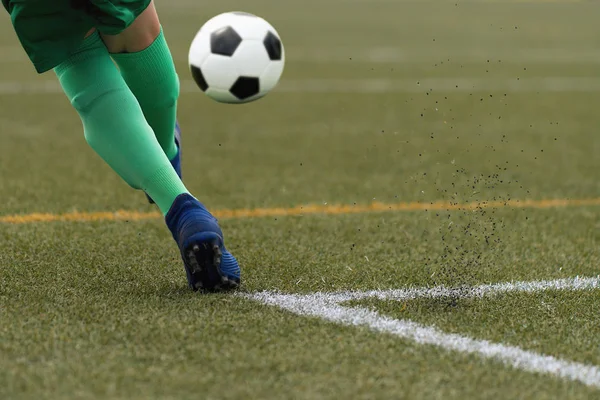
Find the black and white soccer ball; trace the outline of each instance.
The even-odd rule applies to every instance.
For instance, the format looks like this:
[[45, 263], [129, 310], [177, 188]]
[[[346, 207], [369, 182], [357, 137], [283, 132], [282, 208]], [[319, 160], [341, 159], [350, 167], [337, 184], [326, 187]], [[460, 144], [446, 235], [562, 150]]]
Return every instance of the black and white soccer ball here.
[[193, 78], [202, 91], [214, 100], [224, 103], [244, 103], [256, 100], [264, 96], [276, 86], [283, 72], [285, 60], [284, 48], [278, 33], [266, 20], [252, 14], [241, 12], [228, 12], [216, 16], [205, 23], [193, 39], [189, 53], [189, 64]]

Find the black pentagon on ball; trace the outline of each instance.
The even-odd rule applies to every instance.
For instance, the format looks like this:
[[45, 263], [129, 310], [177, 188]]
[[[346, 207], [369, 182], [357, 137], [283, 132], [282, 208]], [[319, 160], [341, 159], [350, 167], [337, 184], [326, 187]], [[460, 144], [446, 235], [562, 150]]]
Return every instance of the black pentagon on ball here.
[[231, 27], [227, 26], [220, 29], [216, 31], [211, 34], [211, 52], [215, 54], [227, 56], [232, 56], [242, 41], [242, 39], [238, 33]]
[[259, 78], [253, 77], [242, 77], [244, 76], [238, 78], [232, 86], [229, 91], [240, 100], [244, 100], [258, 94], [260, 90]]
[[199, 86], [202, 91], [206, 91], [208, 87], [208, 84], [205, 79], [200, 69], [201, 68], [199, 68], [195, 66], [191, 66], [191, 73], [195, 82]]
[[269, 31], [263, 41], [263, 43], [266, 49], [271, 61], [281, 60], [282, 54], [282, 44], [280, 40], [276, 35]]

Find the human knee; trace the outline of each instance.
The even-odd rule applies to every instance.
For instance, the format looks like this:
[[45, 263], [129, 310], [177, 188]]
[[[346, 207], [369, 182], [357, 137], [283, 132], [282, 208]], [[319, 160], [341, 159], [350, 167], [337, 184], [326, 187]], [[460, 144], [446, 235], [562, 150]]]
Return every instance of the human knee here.
[[151, 2], [147, 8], [133, 21], [133, 23], [120, 33], [116, 35], [101, 35], [110, 53], [132, 53], [142, 51], [151, 46], [160, 34], [161, 28], [157, 13], [153, 2]]
[[84, 39], [80, 47], [66, 60], [54, 69], [64, 91], [71, 104], [80, 114], [86, 112], [94, 101], [109, 93], [119, 90], [123, 90], [123, 86], [117, 79], [110, 79], [111, 76], [119, 77], [118, 73], [97, 33], [95, 32]]

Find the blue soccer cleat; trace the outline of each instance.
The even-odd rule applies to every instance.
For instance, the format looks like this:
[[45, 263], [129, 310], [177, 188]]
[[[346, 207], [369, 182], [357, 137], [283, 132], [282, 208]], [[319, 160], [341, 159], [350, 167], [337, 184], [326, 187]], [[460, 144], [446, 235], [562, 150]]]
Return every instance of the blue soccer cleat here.
[[203, 204], [188, 193], [178, 195], [165, 218], [167, 225], [179, 247], [190, 287], [194, 290], [215, 291], [223, 291], [237, 288], [240, 284], [240, 268], [236, 259], [226, 250], [222, 232], [216, 219], [210, 213]]
[[[178, 149], [178, 152], [174, 159], [170, 160], [170, 162], [180, 178], [182, 178], [181, 163], [181, 133], [180, 126], [177, 120], [174, 132], [175, 134], [175, 143]], [[150, 204], [154, 204], [155, 203], [151, 197], [146, 194], [147, 199]]]

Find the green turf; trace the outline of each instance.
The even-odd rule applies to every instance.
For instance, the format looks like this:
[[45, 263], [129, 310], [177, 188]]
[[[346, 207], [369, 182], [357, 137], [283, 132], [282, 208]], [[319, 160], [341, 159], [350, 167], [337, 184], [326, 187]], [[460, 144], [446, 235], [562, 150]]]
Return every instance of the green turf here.
[[[61, 223], [44, 225], [41, 237], [39, 225], [9, 226], [0, 250], [5, 268], [0, 292], [5, 310], [0, 351], [5, 355], [0, 362], [5, 391], [33, 395], [38, 389], [60, 396], [79, 392], [91, 396], [147, 397], [151, 395], [192, 396], [200, 386], [215, 398], [249, 395], [265, 397], [296, 393], [298, 397], [361, 395], [375, 394], [385, 398], [401, 392], [413, 397], [485, 395], [495, 397], [509, 390], [551, 397], [556, 394], [586, 397], [591, 393], [582, 386], [511, 371], [496, 364], [414, 345], [359, 329], [344, 328], [299, 317], [231, 296], [201, 296], [187, 292], [175, 250], [158, 220], [139, 223]], [[328, 217], [305, 217], [301, 219], [224, 221], [235, 252], [246, 267], [245, 292], [276, 289], [291, 292], [427, 285], [431, 282], [457, 284], [593, 274], [600, 258], [597, 248], [576, 264], [565, 257], [593, 247], [599, 238], [582, 224], [589, 210], [557, 212], [547, 211], [503, 211], [499, 218], [511, 223], [526, 214], [539, 230], [553, 233], [550, 237], [536, 236], [526, 226], [501, 235], [503, 243], [491, 248], [460, 235], [455, 238], [470, 253], [461, 260], [474, 260], [479, 252], [487, 252], [478, 265], [446, 264], [446, 248], [439, 234], [447, 221], [421, 212], [419, 221], [408, 214], [359, 215], [332, 220]], [[584, 317], [594, 318], [598, 293], [563, 296], [569, 302], [554, 304], [551, 322], [530, 311], [540, 305], [525, 296], [481, 305], [462, 300], [451, 312], [458, 322], [447, 317], [451, 330], [496, 338], [510, 343], [547, 350], [569, 359], [597, 360], [597, 349], [589, 341], [596, 329]], [[423, 301], [401, 314], [427, 323], [432, 319], [445, 328], [440, 318], [450, 314], [437, 301]], [[276, 252], [253, 247], [250, 237], [259, 237], [287, 252]], [[211, 381], [226, 383], [228, 373], [240, 379], [240, 385], [224, 392]], [[533, 324], [512, 338], [501, 333], [523, 323]], [[548, 250], [534, 259], [527, 256], [532, 245]], [[582, 358], [583, 348], [596, 352], [596, 358]], [[398, 313], [403, 304], [389, 304], [386, 310]], [[317, 246], [309, 237], [318, 230], [321, 240]], [[521, 235], [531, 235], [528, 247], [521, 243]], [[555, 332], [562, 320], [568, 321], [568, 327]], [[584, 308], [575, 320], [570, 313]], [[483, 232], [486, 228], [480, 224], [473, 232]], [[475, 311], [486, 314], [473, 321]], [[546, 329], [540, 338], [534, 328]], [[399, 226], [407, 232], [398, 238]], [[199, 386], [184, 384], [192, 380]]]
[[[186, 185], [212, 209], [382, 202], [600, 198], [599, 80], [600, 56], [599, 4], [592, 2], [545, 2], [336, 0], [295, 2], [260, 0], [255, 2], [174, 0], [157, 4], [184, 88], [191, 81], [185, 67], [189, 42], [203, 21], [220, 12], [237, 9], [260, 14], [273, 23], [283, 37], [288, 60], [280, 88], [257, 103], [237, 107], [213, 103], [200, 93], [184, 91], [178, 107], [184, 135], [183, 165]], [[0, 224], [0, 398], [475, 398], [594, 398], [599, 392], [581, 384], [507, 368], [500, 364], [417, 344], [358, 328], [350, 328], [298, 316], [231, 295], [200, 295], [188, 291], [178, 253], [163, 223], [159, 219], [134, 222]], [[600, 260], [600, 206], [538, 210], [501, 208], [472, 211], [429, 211], [228, 219], [221, 221], [228, 245], [243, 265], [243, 293], [270, 290], [292, 293], [486, 283], [598, 275]], [[38, 212], [153, 210], [142, 194], [129, 189], [85, 144], [78, 117], [62, 94], [0, 94], [0, 216]], [[440, 329], [517, 346], [570, 360], [600, 365], [597, 338], [599, 291], [592, 292], [505, 295], [483, 300], [460, 300], [450, 308], [444, 301], [362, 302], [389, 316], [437, 325]], [[0, 30], [0, 93], [11, 83], [43, 84], [54, 81], [53, 74], [35, 75], [4, 15]], [[374, 80], [394, 87], [388, 93], [365, 93], [353, 89]], [[321, 81], [321, 93], [300, 90]]]

